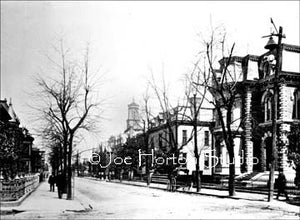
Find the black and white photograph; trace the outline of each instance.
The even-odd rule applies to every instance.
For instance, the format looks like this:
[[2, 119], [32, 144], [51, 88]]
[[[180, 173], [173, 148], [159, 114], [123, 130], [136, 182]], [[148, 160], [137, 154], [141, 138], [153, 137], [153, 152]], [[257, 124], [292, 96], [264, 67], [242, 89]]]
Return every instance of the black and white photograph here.
[[0, 146], [0, 219], [245, 219], [300, 219], [300, 35], [300, 1], [166, 1], [1, 1]]

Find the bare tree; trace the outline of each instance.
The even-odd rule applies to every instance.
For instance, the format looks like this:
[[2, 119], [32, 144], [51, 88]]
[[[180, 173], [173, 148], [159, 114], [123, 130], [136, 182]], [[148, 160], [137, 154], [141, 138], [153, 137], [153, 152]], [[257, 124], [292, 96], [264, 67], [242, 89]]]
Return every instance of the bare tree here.
[[100, 103], [103, 102], [103, 99], [99, 100], [94, 89], [98, 80], [91, 73], [89, 51], [89, 46], [86, 47], [82, 62], [78, 59], [72, 59], [70, 49], [65, 49], [63, 40], [61, 40], [58, 47], [53, 46], [54, 51], [59, 58], [57, 62], [52, 56], [47, 56], [52, 65], [52, 69], [57, 75], [53, 78], [48, 78], [40, 76], [35, 79], [38, 86], [38, 93], [40, 104], [33, 106], [41, 117], [39, 118], [42, 123], [42, 127], [40, 126], [39, 133], [50, 140], [59, 133], [59, 139], [62, 143], [64, 156], [64, 168], [66, 173], [67, 185], [67, 199], [72, 199], [72, 192], [71, 181], [72, 171], [71, 167], [74, 144], [74, 139], [79, 136], [79, 130], [95, 131], [101, 115]]
[[194, 138], [194, 156], [196, 160], [195, 168], [196, 172], [196, 189], [199, 193], [201, 186], [200, 165], [200, 156], [203, 150], [207, 149], [206, 145], [198, 146], [198, 134], [199, 130], [198, 128], [198, 124], [201, 120], [201, 109], [205, 100], [206, 100], [208, 87], [199, 86], [199, 82], [201, 82], [201, 78], [204, 79], [206, 78], [206, 68], [199, 68], [200, 58], [194, 65], [192, 71], [188, 74], [186, 74], [186, 87], [185, 94], [187, 99], [194, 97], [190, 101], [192, 105], [193, 110], [193, 114], [188, 118], [193, 124], [193, 128], [191, 136]]
[[[205, 68], [199, 66], [201, 77], [198, 77], [199, 80], [192, 82], [197, 86], [197, 91], [205, 97], [204, 93], [198, 87], [208, 89], [214, 98], [208, 100], [214, 107], [217, 120], [220, 125], [224, 142], [229, 155], [229, 195], [232, 196], [235, 194], [235, 170], [234, 139], [239, 132], [243, 121], [242, 121], [240, 117], [234, 119], [232, 113], [237, 104], [241, 99], [240, 93], [241, 84], [239, 83], [241, 72], [235, 71], [232, 67], [235, 63], [235, 57], [233, 55], [235, 45], [234, 43], [228, 48], [226, 44], [226, 32], [218, 29], [212, 29], [208, 40], [204, 40], [205, 54], [203, 58], [203, 62], [207, 63], [207, 71]], [[215, 68], [217, 60], [219, 60], [221, 66], [220, 70]]]
[[[196, 160], [195, 169], [196, 173], [195, 179], [197, 192], [199, 192], [201, 187], [200, 170], [200, 159], [201, 151], [207, 147], [204, 146], [198, 146], [198, 132], [200, 132], [199, 126], [201, 125], [199, 115], [201, 107], [203, 103], [204, 99], [203, 97], [196, 97], [196, 93], [192, 94], [194, 90], [195, 85], [191, 83], [191, 78], [187, 78], [189, 83], [187, 84], [185, 92], [185, 97], [182, 104], [175, 107], [173, 107], [170, 101], [170, 98], [164, 77], [162, 73], [162, 85], [163, 86], [159, 87], [153, 76], [153, 72], [151, 72], [152, 76], [151, 80], [149, 83], [154, 92], [159, 104], [162, 114], [163, 119], [166, 126], [165, 132], [167, 135], [163, 137], [164, 141], [168, 143], [169, 149], [162, 152], [164, 154], [170, 154], [174, 153], [178, 157], [180, 152], [190, 141], [194, 140], [194, 150], [192, 153]], [[193, 126], [193, 129], [192, 129], [188, 139], [183, 143], [179, 144], [177, 136], [177, 127], [182, 124], [187, 124]], [[175, 166], [171, 166], [168, 172], [172, 172]], [[205, 96], [206, 92], [205, 90], [203, 94], [200, 95]], [[195, 72], [196, 68], [192, 71]], [[170, 181], [171, 185], [172, 185], [171, 179]]]
[[[150, 128], [150, 121], [153, 116], [151, 113], [151, 109], [149, 105], [150, 96], [149, 93], [149, 88], [148, 86], [145, 93], [143, 96], [143, 107], [142, 111], [143, 111], [142, 115], [143, 115], [142, 119], [143, 123], [143, 129], [144, 147], [145, 149], [147, 154], [151, 153], [148, 151], [150, 150], [149, 145], [149, 133], [147, 132]], [[150, 185], [151, 179], [150, 168], [151, 170], [150, 161], [149, 159], [146, 159], [146, 173], [147, 179], [146, 181], [148, 186]]]

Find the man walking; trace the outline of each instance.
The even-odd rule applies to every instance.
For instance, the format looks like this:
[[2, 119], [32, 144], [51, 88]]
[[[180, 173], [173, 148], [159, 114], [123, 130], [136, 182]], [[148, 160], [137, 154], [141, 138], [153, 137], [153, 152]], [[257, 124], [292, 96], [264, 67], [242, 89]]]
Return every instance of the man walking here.
[[289, 201], [289, 199], [286, 189], [286, 178], [283, 172], [281, 170], [280, 172], [277, 179], [276, 178], [276, 183], [275, 183], [278, 189], [277, 198], [278, 200], [279, 198], [279, 197], [281, 194], [282, 192], [285, 196], [287, 201]]
[[55, 184], [56, 181], [55, 180], [54, 172], [49, 176], [48, 182], [50, 185], [50, 192], [55, 192], [55, 186], [54, 188]]
[[58, 191], [58, 196], [60, 200], [62, 198], [63, 190], [65, 186], [65, 178], [61, 171], [60, 171], [56, 178], [56, 183]]

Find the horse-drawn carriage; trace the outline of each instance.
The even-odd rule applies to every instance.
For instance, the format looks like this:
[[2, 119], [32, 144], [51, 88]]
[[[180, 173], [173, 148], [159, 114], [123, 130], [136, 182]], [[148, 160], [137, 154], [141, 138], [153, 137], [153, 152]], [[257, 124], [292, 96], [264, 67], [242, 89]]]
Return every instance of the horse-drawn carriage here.
[[167, 189], [170, 191], [175, 191], [179, 189], [182, 189], [183, 191], [190, 190], [190, 189], [192, 186], [193, 180], [193, 176], [191, 175], [189, 175], [189, 173], [187, 169], [180, 168], [176, 168], [173, 172], [169, 178], [167, 186]]

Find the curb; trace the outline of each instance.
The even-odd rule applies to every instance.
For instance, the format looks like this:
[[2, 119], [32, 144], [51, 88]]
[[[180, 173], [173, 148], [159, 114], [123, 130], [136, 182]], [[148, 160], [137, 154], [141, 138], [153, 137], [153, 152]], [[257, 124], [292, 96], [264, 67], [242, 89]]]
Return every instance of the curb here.
[[[166, 189], [158, 186], [155, 186], [156, 183], [153, 184], [153, 183], [148, 186], [146, 185], [136, 184], [139, 183], [143, 183], [145, 182], [133, 181], [122, 182], [118, 181], [110, 181], [110, 182], [127, 184], [128, 185], [141, 186], [145, 187], [154, 188], [165, 190]], [[236, 188], [235, 192], [236, 191], [238, 193], [244, 193], [255, 194], [263, 196], [267, 196], [268, 195], [268, 191], [261, 191], [249, 189]], [[230, 196], [212, 194], [206, 193], [197, 192], [189, 191], [176, 190], [176, 192], [190, 193], [194, 193], [203, 195], [227, 197], [230, 198], [235, 198]], [[227, 191], [228, 193], [228, 189], [224, 188], [219, 188], [209, 187], [205, 185], [204, 185], [200, 188], [211, 190], [223, 191]], [[292, 197], [290, 198], [297, 197], [297, 195], [292, 194], [288, 196]], [[274, 190], [274, 194], [276, 192], [278, 192]], [[239, 198], [242, 199], [244, 198]]]
[[[173, 192], [182, 193], [196, 195], [208, 196], [225, 199], [225, 198], [237, 200], [249, 200], [253, 201], [253, 199], [246, 198], [237, 196], [221, 195], [214, 194], [208, 193], [199, 192], [187, 191], [177, 190]], [[128, 185], [132, 185], [134, 186], [150, 188], [162, 190], [167, 191], [167, 189], [158, 186], [148, 185], [150, 186], [145, 185], [137, 184], [133, 182], [125, 182], [109, 181], [112, 183]], [[236, 191], [238, 193], [245, 193], [254, 194], [250, 192]], [[267, 202], [264, 200], [260, 199], [256, 199], [256, 201], [263, 202]], [[215, 190], [222, 191], [226, 191], [223, 189], [213, 189]], [[265, 196], [265, 194], [264, 194], [260, 194], [258, 195]], [[208, 189], [210, 189], [209, 187]]]
[[28, 193], [23, 195], [22, 197], [15, 201], [0, 202], [0, 208], [5, 207], [13, 207], [20, 206], [23, 201], [41, 185], [41, 181], [38, 186], [30, 192]]
[[84, 211], [89, 211], [93, 210], [93, 208], [91, 200], [90, 200], [85, 196], [77, 190], [76, 189], [74, 198], [76, 198], [83, 207], [86, 210]]
[[[205, 193], [198, 192], [186, 191], [177, 190], [173, 192], [188, 194], [200, 195], [207, 196], [211, 196], [221, 198], [227, 198], [239, 200], [245, 198], [240, 198], [232, 196], [220, 195]], [[121, 184], [130, 185], [141, 187], [143, 187], [157, 189], [165, 191], [167, 191], [168, 190], [157, 186], [151, 186], [137, 184], [133, 183], [123, 182], [117, 182], [111, 181], [111, 183]], [[218, 190], [217, 188], [216, 190]]]

